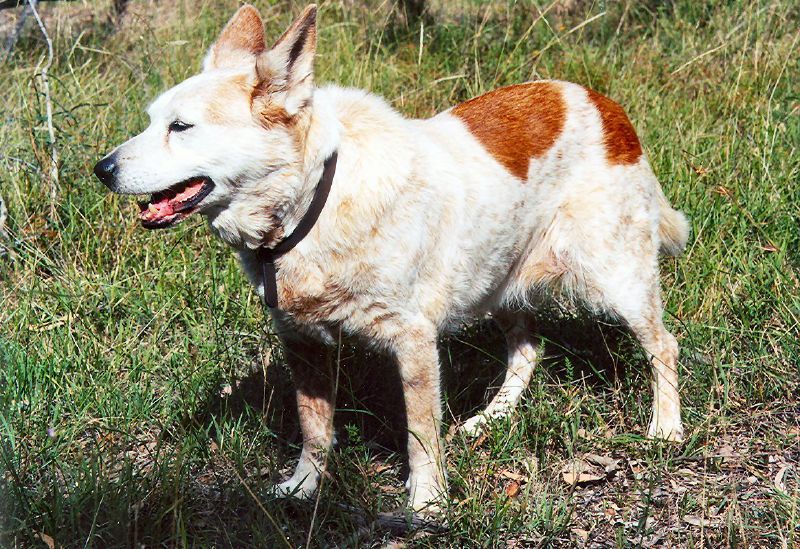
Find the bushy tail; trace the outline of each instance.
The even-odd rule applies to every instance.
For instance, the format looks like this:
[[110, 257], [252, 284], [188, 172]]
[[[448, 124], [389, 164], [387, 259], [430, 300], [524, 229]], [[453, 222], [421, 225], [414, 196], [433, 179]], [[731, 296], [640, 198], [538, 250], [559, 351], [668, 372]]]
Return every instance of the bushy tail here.
[[690, 231], [689, 224], [685, 215], [681, 212], [672, 208], [661, 190], [659, 189], [660, 220], [659, 225], [660, 253], [676, 257], [682, 253], [686, 245]]

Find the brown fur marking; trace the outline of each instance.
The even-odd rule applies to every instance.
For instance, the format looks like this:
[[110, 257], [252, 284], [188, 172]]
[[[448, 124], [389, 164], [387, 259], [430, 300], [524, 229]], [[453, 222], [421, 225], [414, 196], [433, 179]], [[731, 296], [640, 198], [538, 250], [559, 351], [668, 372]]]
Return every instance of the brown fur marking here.
[[287, 60], [290, 67], [303, 51], [314, 51], [316, 44], [316, 7], [312, 6], [307, 6], [301, 14], [279, 38], [272, 46], [274, 50], [290, 40], [292, 44]]
[[602, 123], [604, 135], [604, 145], [606, 149], [607, 159], [611, 164], [635, 164], [642, 155], [642, 148], [633, 126], [621, 106], [612, 100], [597, 92], [587, 88], [588, 97], [598, 110]]
[[542, 156], [552, 147], [562, 131], [565, 119], [565, 104], [560, 87], [556, 83], [544, 82], [534, 82], [501, 88], [475, 98], [454, 107], [451, 113], [463, 120], [469, 129], [490, 153], [514, 175], [523, 180], [527, 179], [530, 158]]
[[333, 282], [327, 282], [319, 293], [313, 294], [297, 293], [290, 283], [281, 285], [279, 292], [280, 296], [279, 300], [281, 308], [290, 313], [295, 319], [311, 324], [323, 321], [334, 314], [337, 309], [351, 302], [354, 298], [351, 290]]
[[221, 33], [213, 48], [215, 59], [225, 51], [243, 50], [253, 54], [262, 53], [266, 48], [263, 23], [257, 10], [253, 6], [245, 5], [236, 12]]
[[206, 108], [206, 115], [208, 120], [214, 124], [227, 125], [235, 125], [241, 122], [231, 118], [229, 111], [232, 103], [239, 100], [244, 97], [248, 97], [250, 93], [250, 86], [244, 76], [238, 76], [220, 84], [214, 91], [207, 103]]
[[267, 129], [277, 126], [292, 127], [296, 122], [296, 117], [291, 116], [282, 106], [270, 101], [262, 101], [258, 106], [258, 110], [256, 113], [259, 122]]

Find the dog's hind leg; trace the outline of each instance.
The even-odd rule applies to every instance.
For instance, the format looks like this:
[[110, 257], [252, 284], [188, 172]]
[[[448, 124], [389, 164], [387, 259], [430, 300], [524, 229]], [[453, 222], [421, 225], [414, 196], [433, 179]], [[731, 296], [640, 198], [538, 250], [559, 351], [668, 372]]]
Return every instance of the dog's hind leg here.
[[488, 420], [508, 416], [516, 407], [523, 393], [528, 386], [534, 370], [542, 355], [542, 349], [535, 342], [531, 320], [528, 314], [521, 312], [497, 314], [495, 318], [505, 335], [508, 348], [508, 362], [504, 381], [499, 390], [485, 410], [466, 421], [461, 427], [462, 432], [473, 436], [479, 433]]
[[676, 338], [667, 331], [659, 317], [654, 321], [647, 320], [641, 326], [633, 327], [634, 332], [647, 353], [651, 363], [652, 371], [652, 387], [654, 395], [652, 418], [648, 431], [648, 438], [659, 438], [672, 441], [682, 441], [684, 432], [682, 427], [678, 383], [678, 344]]
[[275, 496], [292, 496], [302, 499], [310, 498], [317, 489], [320, 476], [324, 469], [326, 455], [333, 441], [334, 386], [332, 372], [332, 356], [330, 350], [323, 345], [315, 342], [285, 337], [284, 342], [288, 364], [292, 371], [295, 386], [298, 412], [303, 441], [300, 459], [292, 476], [286, 481], [275, 487]]
[[678, 385], [678, 344], [676, 338], [663, 325], [663, 306], [660, 289], [658, 267], [654, 248], [651, 256], [619, 253], [613, 266], [601, 276], [594, 279], [595, 285], [602, 296], [603, 307], [614, 314], [626, 323], [645, 351], [651, 364], [652, 372], [653, 407], [652, 418], [648, 431], [648, 437], [681, 442], [683, 436]]

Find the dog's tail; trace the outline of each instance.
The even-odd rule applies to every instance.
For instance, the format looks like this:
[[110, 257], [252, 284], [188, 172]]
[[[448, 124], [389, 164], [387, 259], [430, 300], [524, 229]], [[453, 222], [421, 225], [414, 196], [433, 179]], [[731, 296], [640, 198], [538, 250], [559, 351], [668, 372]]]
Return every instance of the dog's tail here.
[[663, 254], [676, 257], [682, 253], [686, 246], [690, 230], [689, 224], [687, 219], [683, 213], [672, 208], [660, 187], [658, 190], [658, 199], [660, 210], [659, 233], [660, 245], [660, 252]]

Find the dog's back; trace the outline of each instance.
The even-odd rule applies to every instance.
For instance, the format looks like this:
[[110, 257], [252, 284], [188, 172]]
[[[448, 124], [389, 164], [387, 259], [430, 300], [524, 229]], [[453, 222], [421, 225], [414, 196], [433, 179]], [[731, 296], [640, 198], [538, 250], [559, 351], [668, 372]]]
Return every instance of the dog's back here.
[[[406, 120], [396, 115], [385, 103], [361, 91], [329, 88], [318, 91], [319, 100], [333, 104], [343, 125], [339, 182], [333, 199], [340, 204], [334, 217], [321, 220], [321, 232], [339, 248], [349, 250], [347, 263], [355, 258], [374, 267], [363, 270], [365, 287], [375, 288], [374, 272], [405, 306], [410, 298], [437, 323], [490, 310], [527, 303], [544, 290], [578, 298], [596, 310], [608, 309], [605, 287], [615, 284], [614, 266], [623, 261], [635, 269], [652, 269], [659, 248], [679, 249], [686, 240], [686, 220], [668, 206], [647, 161], [633, 127], [621, 107], [597, 93], [574, 84], [548, 81], [501, 88], [462, 104], [428, 120]], [[355, 277], [342, 274], [351, 286]]]

